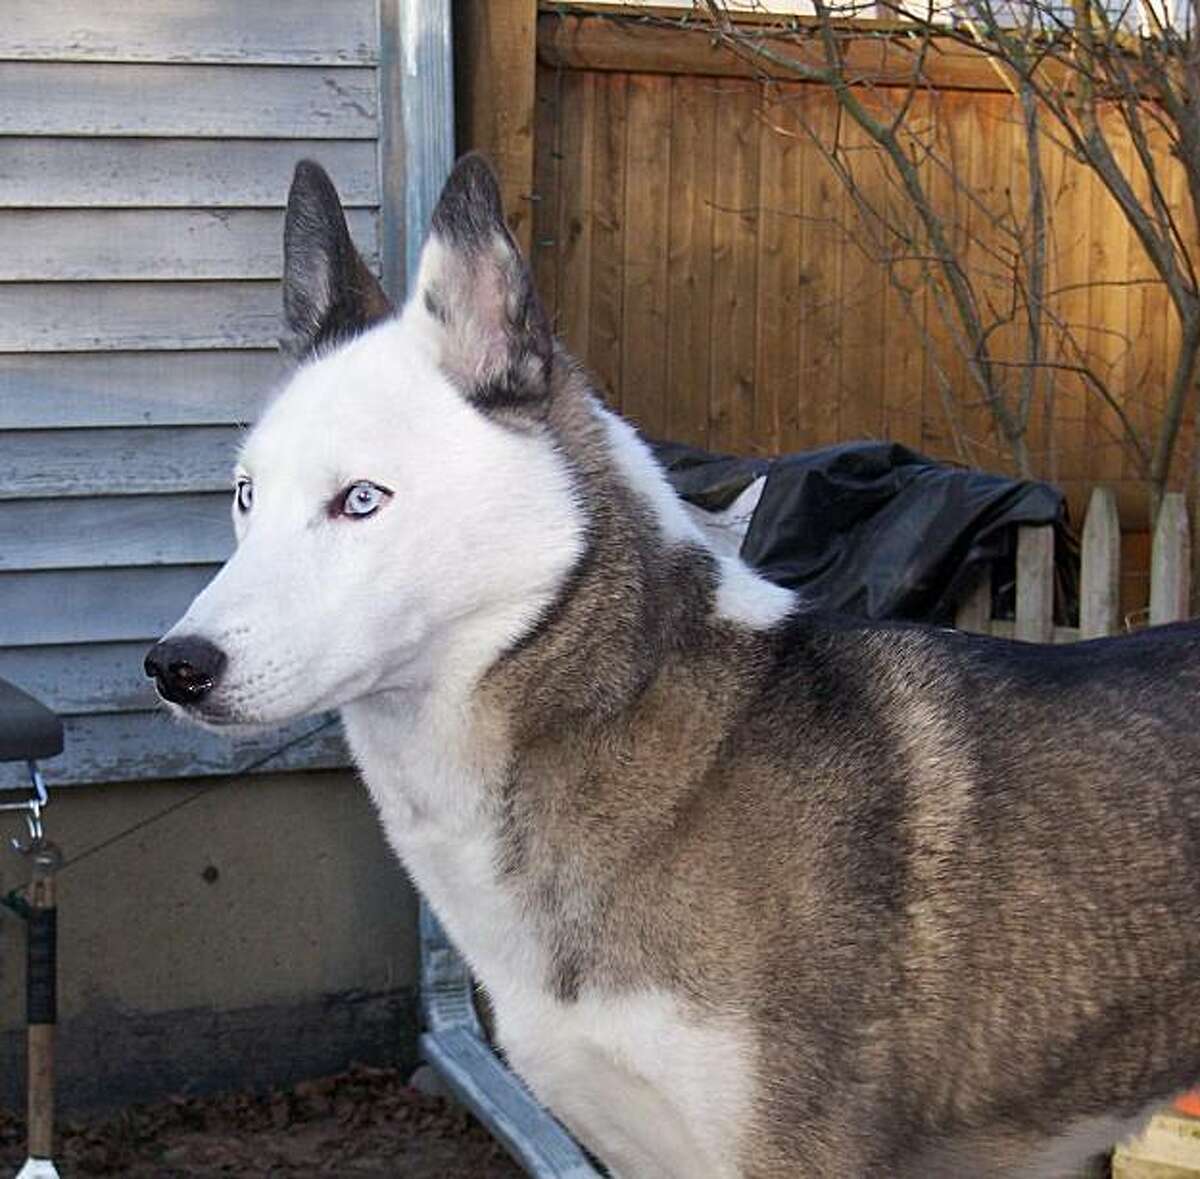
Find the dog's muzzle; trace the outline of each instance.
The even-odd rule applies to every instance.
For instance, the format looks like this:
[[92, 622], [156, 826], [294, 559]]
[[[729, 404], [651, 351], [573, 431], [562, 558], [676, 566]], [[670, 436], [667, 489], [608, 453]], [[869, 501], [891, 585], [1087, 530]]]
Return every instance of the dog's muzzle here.
[[198, 703], [211, 692], [226, 662], [226, 657], [223, 651], [205, 639], [193, 636], [182, 636], [161, 641], [153, 646], [145, 657], [144, 668], [147, 675], [155, 680], [158, 693], [167, 701], [186, 706]]

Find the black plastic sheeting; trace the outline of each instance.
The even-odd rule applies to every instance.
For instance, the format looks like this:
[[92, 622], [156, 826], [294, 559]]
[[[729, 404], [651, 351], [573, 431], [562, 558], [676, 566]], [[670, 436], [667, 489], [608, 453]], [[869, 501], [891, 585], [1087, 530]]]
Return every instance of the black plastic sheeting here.
[[1017, 527], [1052, 524], [1056, 530], [1056, 620], [1072, 624], [1078, 609], [1078, 545], [1068, 523], [1065, 496], [1047, 483], [1022, 481], [936, 462], [893, 442], [851, 442], [768, 461], [717, 455], [674, 443], [652, 444], [679, 495], [710, 512], [727, 506], [761, 474], [767, 479], [741, 548], [742, 557], [776, 583], [801, 591], [810, 602], [823, 608], [878, 619], [902, 619], [951, 624], [958, 606], [977, 584], [984, 565], [992, 564], [994, 617], [1013, 617]]

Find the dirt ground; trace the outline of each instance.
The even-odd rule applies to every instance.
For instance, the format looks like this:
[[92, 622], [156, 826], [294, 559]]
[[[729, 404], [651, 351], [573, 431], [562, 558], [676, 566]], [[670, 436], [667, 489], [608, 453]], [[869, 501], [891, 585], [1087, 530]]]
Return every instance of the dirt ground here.
[[[62, 1125], [56, 1159], [62, 1177], [117, 1175], [140, 1179], [196, 1179], [213, 1176], [254, 1177], [341, 1175], [374, 1179], [520, 1179], [523, 1173], [477, 1122], [457, 1106], [407, 1087], [395, 1070], [360, 1067], [339, 1075], [306, 1082], [262, 1096], [231, 1094], [200, 1098], [178, 1098], [87, 1121], [67, 1121]], [[24, 1158], [24, 1129], [18, 1120], [0, 1110], [0, 1173], [14, 1173]]]

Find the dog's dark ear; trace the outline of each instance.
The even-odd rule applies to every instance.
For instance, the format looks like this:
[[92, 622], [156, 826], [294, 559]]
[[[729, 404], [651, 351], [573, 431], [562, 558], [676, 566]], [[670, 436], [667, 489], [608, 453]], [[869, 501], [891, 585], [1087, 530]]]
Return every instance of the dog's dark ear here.
[[505, 223], [498, 183], [485, 158], [473, 153], [459, 160], [447, 181], [433, 215], [430, 233], [424, 248], [415, 289], [416, 313], [429, 316], [440, 339], [442, 368], [481, 409], [533, 413], [543, 410], [548, 399], [552, 335], [528, 268]]
[[284, 267], [283, 294], [285, 331], [279, 342], [283, 352], [301, 360], [317, 349], [349, 338], [392, 313], [391, 303], [353, 245], [336, 189], [323, 167], [307, 159], [297, 164], [289, 192], [284, 231]]

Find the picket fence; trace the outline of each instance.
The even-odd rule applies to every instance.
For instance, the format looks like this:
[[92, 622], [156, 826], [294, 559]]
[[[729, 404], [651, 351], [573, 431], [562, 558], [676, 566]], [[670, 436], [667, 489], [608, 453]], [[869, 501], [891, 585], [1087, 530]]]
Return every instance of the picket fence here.
[[[958, 629], [1037, 642], [1069, 642], [1106, 636], [1130, 629], [1132, 620], [1123, 619], [1120, 610], [1120, 525], [1115, 494], [1110, 488], [1098, 487], [1091, 494], [1081, 540], [1079, 627], [1058, 626], [1054, 621], [1054, 528], [1050, 525], [1019, 528], [1017, 549], [1015, 622], [991, 617], [992, 589], [990, 569], [959, 608], [955, 619]], [[1163, 499], [1152, 540], [1148, 624], [1155, 625], [1182, 620], [1189, 616], [1190, 566], [1190, 533], [1184, 495], [1170, 492]]]

